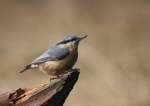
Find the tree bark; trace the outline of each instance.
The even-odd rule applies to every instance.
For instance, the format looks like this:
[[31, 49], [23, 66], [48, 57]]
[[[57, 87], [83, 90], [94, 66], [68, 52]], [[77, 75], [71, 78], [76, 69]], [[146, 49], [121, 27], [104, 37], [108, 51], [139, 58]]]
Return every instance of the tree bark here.
[[10, 92], [5, 93], [1, 95], [0, 96], [0, 106], [63, 106], [64, 103], [70, 92], [73, 88], [78, 79], [79, 71], [79, 69], [74, 69], [74, 71], [67, 74], [65, 74], [60, 78], [56, 80], [55, 80], [49, 84], [43, 84], [30, 88], [20, 88], [16, 90], [14, 90]]

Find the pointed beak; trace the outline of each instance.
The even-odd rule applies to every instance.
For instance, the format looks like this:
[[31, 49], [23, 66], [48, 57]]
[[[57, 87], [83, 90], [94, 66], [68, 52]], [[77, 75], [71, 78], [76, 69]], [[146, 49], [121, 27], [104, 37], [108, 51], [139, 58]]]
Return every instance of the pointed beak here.
[[81, 40], [87, 37], [89, 35], [87, 35], [79, 37], [79, 40]]

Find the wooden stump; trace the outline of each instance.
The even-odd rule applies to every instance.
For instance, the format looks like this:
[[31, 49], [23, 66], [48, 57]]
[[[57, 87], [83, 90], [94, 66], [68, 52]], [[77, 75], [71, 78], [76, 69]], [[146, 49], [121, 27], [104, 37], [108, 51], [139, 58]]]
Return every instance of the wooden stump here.
[[20, 88], [16, 90], [11, 91], [4, 94], [0, 95], [0, 106], [63, 106], [64, 103], [66, 99], [76, 82], [77, 82], [79, 73], [80, 73], [78, 69], [74, 69], [74, 71], [64, 75], [60, 78], [55, 80], [49, 84], [43, 84], [30, 88]]

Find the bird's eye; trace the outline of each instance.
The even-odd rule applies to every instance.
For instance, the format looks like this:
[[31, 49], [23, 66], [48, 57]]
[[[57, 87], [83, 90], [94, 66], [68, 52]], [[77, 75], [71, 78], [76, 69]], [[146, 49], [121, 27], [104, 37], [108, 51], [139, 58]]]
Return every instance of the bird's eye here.
[[70, 41], [75, 41], [77, 39], [70, 39]]
[[75, 39], [70, 39], [70, 41], [73, 41]]

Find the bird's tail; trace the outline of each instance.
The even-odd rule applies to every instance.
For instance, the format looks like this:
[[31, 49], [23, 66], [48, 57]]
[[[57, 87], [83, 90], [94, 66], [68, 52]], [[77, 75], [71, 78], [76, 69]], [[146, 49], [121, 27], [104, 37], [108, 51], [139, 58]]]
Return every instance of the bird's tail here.
[[31, 64], [30, 64], [26, 66], [18, 73], [21, 73], [25, 71], [30, 68]]

